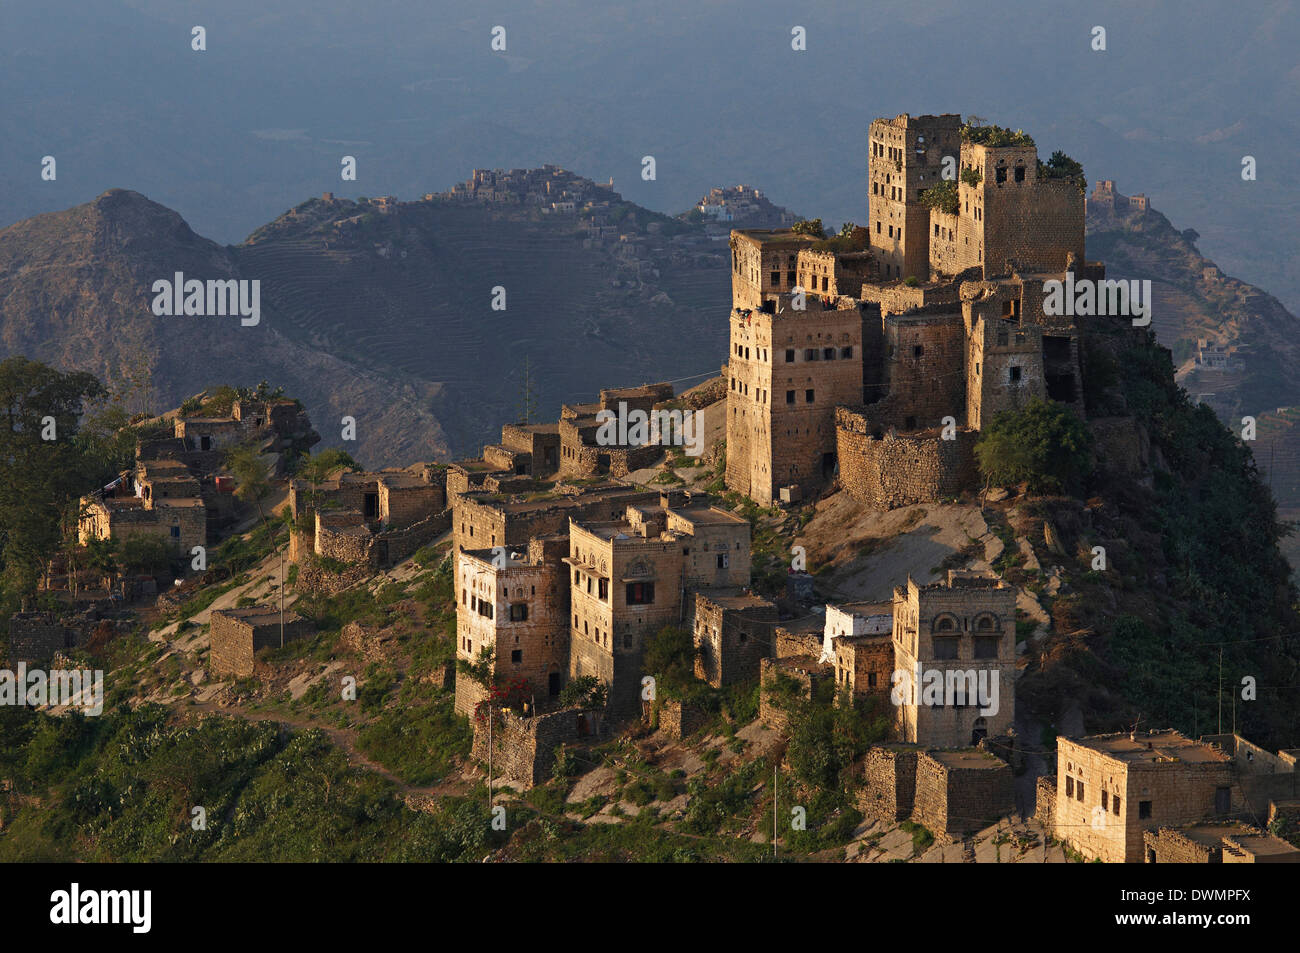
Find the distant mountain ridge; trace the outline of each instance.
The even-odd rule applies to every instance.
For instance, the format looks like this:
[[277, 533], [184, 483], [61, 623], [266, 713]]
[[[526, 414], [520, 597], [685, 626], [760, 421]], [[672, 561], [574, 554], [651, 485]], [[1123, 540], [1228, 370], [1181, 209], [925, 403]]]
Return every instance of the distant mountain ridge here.
[[[470, 202], [312, 199], [279, 217], [237, 246], [221, 246], [195, 233], [178, 214], [133, 191], [114, 189], [79, 207], [35, 217], [0, 230], [0, 350], [94, 373], [109, 382], [144, 378], [156, 409], [216, 383], [273, 381], [305, 402], [327, 445], [339, 445], [342, 417], [357, 418], [357, 443], [348, 447], [370, 466], [467, 453], [523, 408], [525, 365], [537, 414], [553, 415], [561, 401], [589, 399], [602, 387], [715, 372], [725, 348], [726, 257], [701, 229], [615, 199], [607, 215], [617, 220], [594, 233], [573, 213], [544, 215], [535, 207]], [[198, 280], [260, 280], [262, 319], [257, 327], [241, 327], [239, 317], [156, 317], [150, 309], [152, 283], [178, 272]], [[493, 310], [496, 288], [504, 289], [505, 310]]]

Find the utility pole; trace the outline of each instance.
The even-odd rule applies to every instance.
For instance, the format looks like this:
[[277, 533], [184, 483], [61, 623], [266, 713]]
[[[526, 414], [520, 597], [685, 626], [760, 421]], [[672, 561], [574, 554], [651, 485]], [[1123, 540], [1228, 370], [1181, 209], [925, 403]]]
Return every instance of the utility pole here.
[[287, 581], [284, 564], [284, 552], [282, 548], [279, 550], [280, 584], [280, 636], [281, 647], [283, 650], [285, 643], [285, 589]]
[[774, 813], [773, 818], [773, 848], [774, 860], [777, 856], [778, 818], [777, 800], [778, 796], [778, 777], [779, 765], [774, 764], [773, 809]]
[[1217, 733], [1222, 735], [1222, 647], [1221, 645], [1219, 656], [1219, 678], [1218, 701], [1218, 722]]
[[492, 773], [493, 733], [493, 713], [491, 700], [489, 696], [489, 735], [488, 768], [487, 786], [488, 792], [488, 803], [489, 815], [491, 815], [493, 806]]

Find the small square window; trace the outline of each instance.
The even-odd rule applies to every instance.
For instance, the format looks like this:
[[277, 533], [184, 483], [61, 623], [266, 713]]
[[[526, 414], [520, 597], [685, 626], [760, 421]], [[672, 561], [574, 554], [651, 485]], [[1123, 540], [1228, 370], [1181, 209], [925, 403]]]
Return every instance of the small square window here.
[[815, 398], [814, 395], [815, 393], [813, 389], [807, 389], [805, 392], [805, 399], [806, 403], [813, 403]]
[[1149, 819], [1152, 814], [1152, 801], [1139, 801], [1139, 819]]
[[520, 664], [522, 661], [522, 650], [511, 650], [511, 662], [514, 664]]

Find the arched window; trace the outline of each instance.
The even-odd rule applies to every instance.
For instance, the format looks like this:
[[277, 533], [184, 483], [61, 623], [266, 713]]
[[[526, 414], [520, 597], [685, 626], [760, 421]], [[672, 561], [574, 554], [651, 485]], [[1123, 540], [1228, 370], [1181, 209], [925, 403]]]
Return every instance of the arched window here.
[[932, 632], [956, 634], [960, 629], [959, 623], [955, 616], [946, 613], [938, 616], [932, 621]]

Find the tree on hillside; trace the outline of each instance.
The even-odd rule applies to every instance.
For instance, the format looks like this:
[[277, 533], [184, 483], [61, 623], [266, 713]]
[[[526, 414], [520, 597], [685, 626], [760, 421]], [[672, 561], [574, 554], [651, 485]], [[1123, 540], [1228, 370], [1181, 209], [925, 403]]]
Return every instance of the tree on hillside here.
[[120, 571], [117, 540], [109, 539], [90, 538], [86, 545], [86, 567], [99, 574], [105, 590], [111, 590]]
[[164, 572], [171, 568], [175, 554], [170, 545], [161, 537], [153, 535], [132, 535], [123, 540], [121, 546], [121, 565], [126, 572], [156, 575]]
[[694, 679], [694, 667], [696, 652], [693, 638], [690, 632], [675, 626], [665, 626], [647, 639], [643, 659], [643, 670], [656, 678], [658, 688], [672, 695], [690, 686]]
[[987, 485], [1027, 483], [1030, 491], [1036, 493], [1079, 492], [1091, 470], [1091, 434], [1074, 410], [1063, 404], [1035, 396], [1023, 408], [1001, 412], [983, 430], [975, 448], [978, 465]]
[[300, 465], [295, 475], [309, 483], [311, 488], [307, 500], [314, 509], [319, 501], [319, 486], [330, 478], [332, 474], [341, 469], [355, 472], [363, 469], [346, 451], [339, 448], [328, 448], [313, 456], [307, 457]]
[[78, 372], [66, 374], [19, 356], [0, 362], [0, 507], [0, 533], [4, 596], [27, 608], [41, 578], [60, 548], [61, 535], [81, 493], [88, 489], [88, 468], [77, 436], [85, 404], [102, 398], [106, 392], [94, 375]]

